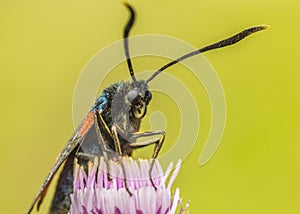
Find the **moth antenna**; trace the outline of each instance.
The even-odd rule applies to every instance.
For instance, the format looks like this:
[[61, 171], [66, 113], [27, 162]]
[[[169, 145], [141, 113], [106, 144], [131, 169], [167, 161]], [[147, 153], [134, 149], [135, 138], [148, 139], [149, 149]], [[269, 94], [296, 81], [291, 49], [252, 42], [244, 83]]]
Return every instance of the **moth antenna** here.
[[232, 45], [240, 41], [246, 37], [254, 33], [265, 29], [269, 27], [266, 25], [262, 25], [260, 26], [255, 26], [242, 31], [233, 36], [202, 48], [191, 52], [184, 55], [172, 61], [158, 69], [155, 73], [151, 75], [149, 79], [146, 80], [146, 84], [147, 83], [154, 79], [156, 76], [169, 67], [170, 67], [175, 64], [188, 58], [204, 52]]
[[128, 22], [124, 29], [124, 35], [123, 33], [124, 42], [124, 46], [127, 63], [128, 68], [130, 73], [130, 75], [133, 81], [135, 82], [136, 80], [130, 57], [128, 43], [128, 36], [131, 29], [134, 23], [135, 19], [135, 12], [134, 10], [129, 4], [125, 3], [123, 4], [126, 6], [130, 13], [130, 17]]

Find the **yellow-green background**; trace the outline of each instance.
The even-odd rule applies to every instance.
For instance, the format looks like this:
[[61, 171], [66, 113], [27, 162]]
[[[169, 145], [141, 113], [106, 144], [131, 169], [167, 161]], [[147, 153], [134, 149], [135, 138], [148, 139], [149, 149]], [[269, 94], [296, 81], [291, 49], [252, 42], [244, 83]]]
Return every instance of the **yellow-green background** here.
[[[137, 22], [131, 35], [150, 33], [174, 36], [184, 40], [198, 47], [221, 39], [247, 27], [258, 24], [268, 24], [272, 27], [267, 31], [257, 34], [236, 46], [205, 54], [215, 68], [222, 82], [226, 96], [227, 106], [227, 124], [222, 142], [215, 156], [203, 167], [198, 167], [198, 159], [208, 133], [210, 122], [209, 104], [204, 90], [187, 75], [180, 73], [180, 66], [168, 71], [175, 73], [192, 87], [194, 93], [199, 95], [198, 101], [201, 105], [202, 125], [199, 139], [193, 151], [183, 164], [182, 169], [175, 185], [180, 187], [184, 201], [191, 200], [190, 212], [208, 214], [299, 213], [300, 209], [299, 142], [300, 73], [299, 69], [300, 3], [295, 0], [281, 1], [267, 0], [263, 1], [253, 0], [249, 1], [231, 0], [222, 1], [182, 0], [165, 1], [157, 0], [136, 0], [131, 2], [137, 10]], [[25, 213], [48, 171], [73, 130], [72, 119], [72, 97], [76, 81], [83, 67], [94, 54], [107, 45], [121, 38], [123, 26], [129, 14], [119, 0], [56, 1], [31, 1], [1, 1], [0, 6], [0, 121], [1, 139], [0, 160], [1, 164], [0, 185], [1, 213]], [[178, 110], [170, 112], [167, 104], [159, 97], [153, 101], [151, 109], [168, 110], [168, 117], [172, 120], [167, 129], [168, 135], [165, 150], [172, 145], [177, 128]], [[137, 70], [147, 69], [147, 62], [137, 58], [134, 62]], [[42, 210], [44, 214], [50, 199], [49, 195]], [[107, 82], [118, 80], [121, 76], [116, 74]]]

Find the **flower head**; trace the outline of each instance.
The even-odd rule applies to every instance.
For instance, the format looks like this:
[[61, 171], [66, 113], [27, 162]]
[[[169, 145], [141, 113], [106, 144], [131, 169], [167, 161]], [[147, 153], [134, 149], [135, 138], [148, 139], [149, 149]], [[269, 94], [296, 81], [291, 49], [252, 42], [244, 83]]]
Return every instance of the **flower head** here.
[[[142, 160], [136, 161], [130, 158], [123, 158], [122, 161], [126, 174], [126, 181], [124, 178], [124, 174], [120, 163], [113, 161], [109, 161], [109, 165], [110, 179], [108, 178], [105, 161], [101, 157], [100, 163], [96, 157], [95, 162], [90, 162], [88, 166], [88, 175], [85, 170], [77, 164], [74, 173], [74, 192], [71, 196], [71, 203], [70, 213], [73, 214], [81, 213], [85, 214], [89, 213], [96, 214], [109, 214], [113, 213], [118, 214], [130, 214], [134, 213], [139, 214], [170, 214], [175, 212], [178, 205], [181, 207], [179, 213], [182, 213], [188, 206], [182, 208], [178, 187], [173, 195], [171, 193], [171, 187], [180, 169], [181, 161], [178, 162], [171, 176], [170, 175], [173, 165], [171, 162], [166, 171], [163, 171], [158, 161], [156, 160], [151, 174], [157, 190], [152, 185], [149, 178], [150, 161], [146, 160]], [[132, 195], [131, 197], [125, 187], [125, 181]], [[169, 177], [169, 183], [166, 182]]]

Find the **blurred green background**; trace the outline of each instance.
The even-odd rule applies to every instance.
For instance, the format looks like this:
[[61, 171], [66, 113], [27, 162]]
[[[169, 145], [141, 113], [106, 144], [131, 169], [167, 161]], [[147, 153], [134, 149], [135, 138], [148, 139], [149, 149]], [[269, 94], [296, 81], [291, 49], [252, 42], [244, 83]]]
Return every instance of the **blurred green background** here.
[[[215, 156], [203, 167], [198, 166], [199, 156], [207, 137], [210, 125], [210, 110], [207, 96], [200, 84], [192, 80], [190, 75], [180, 72], [180, 65], [168, 70], [189, 84], [192, 91], [198, 96], [197, 101], [200, 105], [201, 123], [201, 131], [196, 145], [192, 152], [184, 162], [175, 186], [180, 187], [184, 202], [191, 200], [190, 212], [207, 214], [300, 213], [299, 133], [300, 107], [299, 37], [300, 3], [294, 0], [283, 1], [265, 0], [238, 1], [234, 0], [220, 1], [183, 0], [164, 1], [156, 0], [140, 1], [129, 1], [137, 10], [137, 21], [131, 35], [153, 33], [174, 36], [200, 47], [231, 35], [247, 27], [259, 24], [267, 24], [272, 27], [268, 30], [257, 34], [235, 46], [205, 54], [217, 71], [225, 91], [227, 106], [227, 124], [222, 142]], [[72, 98], [77, 79], [83, 67], [93, 55], [107, 45], [121, 38], [124, 25], [128, 17], [128, 13], [120, 0], [53, 1], [1, 1], [0, 6], [0, 71], [1, 104], [0, 109], [1, 142], [0, 159], [2, 165], [0, 193], [1, 213], [25, 213], [41, 185], [56, 157], [73, 131], [72, 114]], [[159, 110], [166, 113], [167, 118], [173, 121], [168, 124], [167, 131], [168, 135], [164, 152], [171, 147], [178, 131], [178, 109], [172, 107], [172, 101], [164, 100], [157, 96], [151, 105], [150, 111]], [[148, 61], [141, 58], [134, 60], [136, 71], [141, 71], [151, 65]], [[124, 65], [123, 74], [117, 72], [106, 80], [108, 84], [127, 76]], [[40, 213], [45, 213], [51, 198], [52, 188]], [[146, 156], [147, 151], [139, 151], [135, 156]], [[158, 68], [161, 64], [160, 60], [154, 65]]]

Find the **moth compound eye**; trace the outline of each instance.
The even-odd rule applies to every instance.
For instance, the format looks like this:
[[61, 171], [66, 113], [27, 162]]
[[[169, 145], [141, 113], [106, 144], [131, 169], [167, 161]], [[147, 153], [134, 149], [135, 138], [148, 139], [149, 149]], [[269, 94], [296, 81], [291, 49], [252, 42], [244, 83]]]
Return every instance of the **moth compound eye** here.
[[146, 91], [145, 94], [145, 100], [147, 104], [151, 101], [152, 97], [152, 93], [150, 91]]
[[138, 91], [135, 89], [131, 90], [130, 90], [127, 95], [127, 99], [130, 103], [134, 103], [133, 102], [138, 96]]

